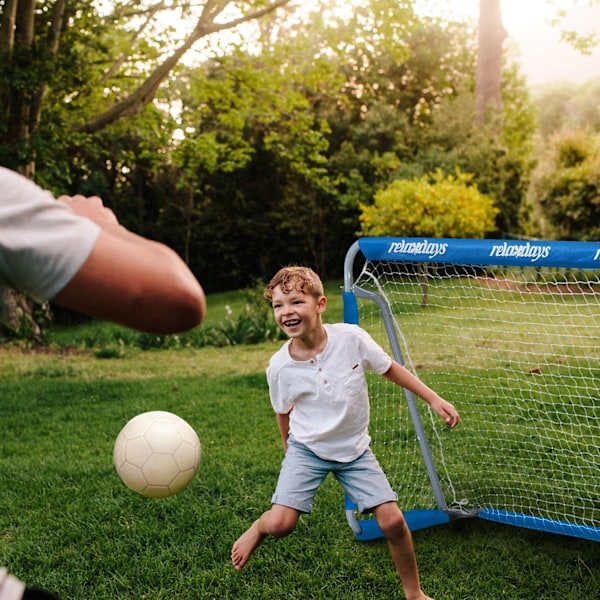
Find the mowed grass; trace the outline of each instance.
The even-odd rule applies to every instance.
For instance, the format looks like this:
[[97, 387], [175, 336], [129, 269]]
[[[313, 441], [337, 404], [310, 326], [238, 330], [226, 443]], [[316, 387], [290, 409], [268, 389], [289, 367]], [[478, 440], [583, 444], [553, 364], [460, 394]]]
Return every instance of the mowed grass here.
[[[66, 599], [219, 599], [386, 599], [403, 597], [385, 542], [357, 542], [345, 521], [342, 492], [332, 478], [327, 480], [317, 496], [313, 515], [303, 516], [295, 533], [283, 540], [266, 540], [243, 571], [235, 572], [228, 559], [232, 543], [269, 505], [282, 457], [281, 441], [268, 399], [264, 368], [279, 344], [265, 343], [260, 345], [144, 352], [128, 347], [120, 358], [99, 360], [91, 350], [39, 351], [0, 348], [0, 395], [2, 402], [0, 432], [0, 562], [30, 584], [50, 589]], [[413, 533], [424, 590], [438, 600], [592, 600], [600, 595], [600, 544], [470, 519]], [[197, 430], [203, 450], [200, 472], [187, 490], [172, 498], [151, 501], [133, 493], [122, 484], [112, 465], [112, 444], [123, 424], [135, 414], [154, 409], [175, 411]], [[339, 303], [331, 295], [328, 319], [339, 320]]]

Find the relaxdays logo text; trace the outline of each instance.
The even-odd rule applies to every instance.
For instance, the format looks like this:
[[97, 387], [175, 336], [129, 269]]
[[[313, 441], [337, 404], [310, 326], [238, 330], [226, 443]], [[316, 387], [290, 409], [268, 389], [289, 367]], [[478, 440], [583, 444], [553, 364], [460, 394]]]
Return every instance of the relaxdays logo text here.
[[431, 260], [438, 256], [446, 254], [448, 243], [434, 242], [425, 239], [421, 241], [415, 242], [414, 241], [408, 242], [404, 240], [397, 241], [390, 243], [388, 250], [388, 254], [402, 254], [415, 256], [418, 255], [423, 255]]
[[493, 245], [490, 252], [490, 256], [502, 257], [521, 258], [529, 259], [533, 263], [541, 259], [546, 259], [549, 255], [551, 250], [551, 246], [534, 245], [529, 242], [522, 244], [510, 244], [503, 242], [505, 243]]

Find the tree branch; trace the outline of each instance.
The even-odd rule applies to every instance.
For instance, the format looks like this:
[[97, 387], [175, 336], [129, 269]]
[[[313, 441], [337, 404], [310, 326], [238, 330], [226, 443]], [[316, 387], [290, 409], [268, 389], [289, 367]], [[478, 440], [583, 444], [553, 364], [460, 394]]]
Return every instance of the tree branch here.
[[[133, 47], [135, 42], [149, 25], [156, 14], [167, 7], [163, 1], [162, 1], [149, 8], [145, 14], [146, 18], [142, 25], [131, 34], [129, 47]], [[102, 77], [101, 81], [105, 82], [116, 74], [120, 67], [124, 64], [128, 57], [128, 53], [122, 53], [106, 71]]]
[[136, 90], [101, 114], [94, 116], [81, 126], [78, 130], [85, 133], [95, 133], [125, 116], [130, 117], [136, 115], [148, 104], [153, 100], [160, 86], [182, 57], [198, 40], [210, 34], [235, 27], [243, 23], [260, 18], [289, 3], [291, 0], [276, 0], [263, 8], [252, 11], [241, 17], [225, 23], [215, 23], [214, 18], [220, 14], [228, 3], [214, 0], [208, 0], [205, 5], [195, 28], [182, 45], [160, 64]]

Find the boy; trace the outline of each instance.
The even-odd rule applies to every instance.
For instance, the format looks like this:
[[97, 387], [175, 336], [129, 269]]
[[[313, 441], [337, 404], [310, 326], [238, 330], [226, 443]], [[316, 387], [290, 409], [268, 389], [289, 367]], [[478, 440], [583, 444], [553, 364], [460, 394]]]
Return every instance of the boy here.
[[271, 403], [276, 413], [285, 453], [272, 505], [234, 544], [231, 554], [234, 567], [241, 570], [266, 536], [284, 537], [293, 531], [301, 513], [310, 513], [315, 492], [328, 473], [332, 472], [361, 512], [373, 512], [386, 539], [407, 600], [432, 600], [421, 591], [411, 534], [397, 503], [397, 497], [369, 447], [370, 439], [368, 434], [369, 404], [364, 370], [371, 370], [420, 396], [453, 428], [459, 423], [459, 416], [455, 408], [384, 352], [365, 331], [354, 325], [321, 323], [326, 304], [322, 283], [317, 274], [307, 267], [287, 267], [280, 270], [268, 284], [265, 295], [271, 301], [277, 323], [290, 339], [271, 359], [267, 372]]

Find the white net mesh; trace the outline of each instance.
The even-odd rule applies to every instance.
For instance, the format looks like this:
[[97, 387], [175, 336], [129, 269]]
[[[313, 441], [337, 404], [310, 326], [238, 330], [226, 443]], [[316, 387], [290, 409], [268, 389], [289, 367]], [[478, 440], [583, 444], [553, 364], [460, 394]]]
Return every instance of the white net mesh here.
[[[436, 415], [432, 415], [423, 401], [417, 402], [443, 493], [450, 508], [466, 511], [489, 508], [600, 528], [600, 272], [528, 267], [496, 267], [368, 261], [354, 284], [384, 296], [390, 304], [406, 366], [458, 408], [463, 422], [451, 432]], [[370, 377], [372, 447], [398, 492], [402, 509], [437, 507], [402, 391], [379, 376]], [[374, 302], [358, 298], [359, 324], [390, 350], [380, 310]]]

